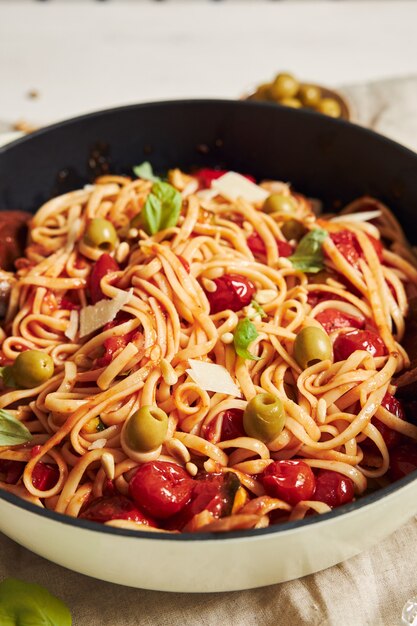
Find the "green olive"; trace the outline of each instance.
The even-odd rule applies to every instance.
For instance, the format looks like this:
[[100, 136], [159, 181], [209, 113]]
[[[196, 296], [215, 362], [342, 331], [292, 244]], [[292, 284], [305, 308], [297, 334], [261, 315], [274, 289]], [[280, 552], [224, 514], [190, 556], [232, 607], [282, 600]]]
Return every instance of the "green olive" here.
[[266, 199], [263, 205], [262, 209], [266, 214], [275, 213], [294, 214], [297, 209], [297, 203], [295, 199], [291, 196], [287, 196], [281, 193], [273, 193]]
[[304, 369], [324, 360], [332, 359], [332, 344], [326, 332], [321, 328], [314, 326], [307, 326], [300, 331], [297, 335], [294, 344], [294, 357], [299, 366]]
[[281, 231], [288, 241], [294, 240], [299, 241], [307, 233], [307, 229], [304, 226], [300, 221], [294, 219], [290, 219], [282, 224]]
[[291, 98], [287, 97], [289, 98], [284, 98], [280, 100], [280, 104], [281, 104], [288, 107], [295, 108], [297, 109], [302, 107], [302, 103], [299, 99], [292, 97]]
[[117, 241], [117, 236], [115, 228], [111, 222], [102, 218], [93, 218], [88, 224], [84, 236], [84, 242], [89, 246], [105, 251], [110, 251], [115, 248]]
[[314, 85], [304, 84], [300, 86], [298, 94], [298, 98], [300, 99], [304, 106], [310, 107], [314, 107], [318, 105], [320, 101], [321, 95], [321, 91], [319, 87]]
[[317, 111], [321, 113], [338, 119], [341, 115], [341, 107], [339, 103], [336, 99], [332, 98], [323, 98], [316, 107]]
[[166, 436], [168, 428], [168, 418], [166, 413], [161, 409], [155, 406], [143, 406], [130, 417], [126, 425], [125, 436], [126, 442], [130, 448], [138, 452], [148, 452], [157, 449], [163, 442]]
[[49, 354], [39, 350], [27, 350], [18, 355], [11, 369], [11, 374], [13, 379], [18, 386], [24, 388], [32, 388], [42, 384], [51, 378], [54, 373], [54, 364], [52, 359]]
[[270, 393], [262, 393], [257, 395], [249, 401], [244, 412], [243, 419], [244, 430], [248, 436], [256, 438], [266, 443], [275, 439], [281, 432], [284, 426], [286, 417], [281, 400], [276, 396]]
[[255, 92], [251, 97], [251, 99], [255, 100], [259, 100], [261, 101], [270, 99], [270, 93], [271, 83], [266, 83], [258, 86]]
[[291, 75], [286, 73], [279, 73], [276, 77], [270, 89], [272, 98], [276, 100], [281, 100], [284, 98], [290, 98], [295, 97], [299, 89], [299, 84], [297, 80]]

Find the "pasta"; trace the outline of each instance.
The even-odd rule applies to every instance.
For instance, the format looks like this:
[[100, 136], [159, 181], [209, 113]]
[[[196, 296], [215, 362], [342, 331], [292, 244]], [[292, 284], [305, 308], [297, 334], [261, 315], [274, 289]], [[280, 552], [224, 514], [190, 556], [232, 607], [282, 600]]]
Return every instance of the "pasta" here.
[[415, 257], [391, 211], [371, 197], [355, 201], [336, 217], [316, 215], [314, 203], [281, 182], [266, 181], [257, 186], [250, 178], [206, 170], [190, 174], [172, 169], [166, 182], [158, 181], [148, 164], [134, 177], [105, 175], [90, 185], [45, 202], [31, 220], [28, 244], [13, 273], [2, 271], [1, 279], [10, 285], [6, 316], [0, 335], [3, 387], [0, 396], [0, 419], [21, 438], [15, 446], [0, 437], [0, 487], [46, 509], [119, 527], [166, 532], [224, 531], [265, 526], [327, 512], [401, 476], [403, 455], [416, 459], [417, 426], [410, 421], [396, 395], [395, 376], [411, 365], [403, 341], [409, 304], [417, 285]]

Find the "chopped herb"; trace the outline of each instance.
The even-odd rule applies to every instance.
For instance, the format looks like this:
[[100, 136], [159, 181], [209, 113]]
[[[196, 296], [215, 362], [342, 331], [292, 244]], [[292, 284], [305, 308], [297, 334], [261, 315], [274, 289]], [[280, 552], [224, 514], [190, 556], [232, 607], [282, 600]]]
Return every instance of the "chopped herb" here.
[[245, 359], [254, 360], [259, 360], [260, 358], [250, 353], [248, 349], [249, 345], [259, 336], [255, 326], [247, 317], [242, 320], [240, 320], [236, 327], [234, 334], [234, 347], [237, 355]]
[[107, 426], [103, 423], [100, 417], [99, 416], [98, 421], [96, 427], [96, 432], [101, 432], [105, 430], [106, 430]]
[[323, 269], [324, 269], [324, 257], [322, 248], [322, 244], [328, 235], [327, 231], [320, 229], [314, 229], [302, 238], [295, 252], [292, 256], [288, 257], [295, 269], [297, 269], [307, 273], [317, 273]]

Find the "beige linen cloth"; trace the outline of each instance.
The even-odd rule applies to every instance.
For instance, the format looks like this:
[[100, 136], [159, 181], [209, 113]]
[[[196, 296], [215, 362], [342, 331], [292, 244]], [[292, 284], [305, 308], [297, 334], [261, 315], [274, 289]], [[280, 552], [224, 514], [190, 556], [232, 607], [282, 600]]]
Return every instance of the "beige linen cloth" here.
[[[325, 571], [294, 581], [260, 589], [221, 594], [172, 594], [127, 588], [99, 581], [67, 570], [44, 560], [0, 535], [0, 579], [11, 576], [43, 585], [67, 603], [71, 610], [75, 626], [199, 626], [297, 626], [301, 624], [311, 626], [395, 626], [401, 624], [402, 605], [417, 593], [417, 520], [414, 519], [380, 544], [360, 555]], [[372, 84], [346, 87], [342, 90], [350, 98], [357, 122], [372, 127], [417, 150], [417, 76]], [[364, 528], [364, 532], [372, 533], [372, 528]]]

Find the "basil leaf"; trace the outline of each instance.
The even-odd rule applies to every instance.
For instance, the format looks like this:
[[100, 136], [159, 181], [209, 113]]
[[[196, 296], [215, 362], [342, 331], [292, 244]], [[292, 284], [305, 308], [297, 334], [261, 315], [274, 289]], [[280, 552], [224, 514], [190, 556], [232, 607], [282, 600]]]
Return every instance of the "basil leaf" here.
[[32, 440], [32, 435], [23, 423], [16, 419], [13, 415], [2, 409], [0, 409], [0, 446], [12, 446], [26, 443]]
[[253, 299], [251, 302], [251, 305], [255, 310], [261, 317], [262, 319], [267, 317], [267, 315], [262, 307], [257, 301]]
[[163, 230], [175, 226], [178, 221], [182, 204], [182, 199], [181, 195], [173, 186], [168, 183], [162, 182], [158, 182], [152, 186], [152, 194], [156, 196], [161, 202], [161, 216], [158, 230]]
[[149, 235], [153, 235], [157, 233], [160, 229], [159, 227], [161, 219], [161, 215], [162, 207], [161, 201], [154, 195], [150, 193], [147, 198], [144, 206], [140, 214], [140, 223], [143, 229]]
[[72, 620], [70, 612], [65, 604], [40, 585], [27, 583], [13, 578], [7, 578], [0, 583], [0, 625], [5, 626], [72, 626]]
[[157, 182], [161, 180], [160, 178], [154, 175], [152, 166], [147, 160], [141, 164], [133, 167], [132, 169], [134, 173], [137, 177], [142, 179], [151, 181], [153, 182]]
[[254, 360], [259, 360], [260, 357], [255, 356], [249, 352], [248, 347], [258, 336], [258, 333], [254, 324], [247, 318], [239, 321], [234, 332], [234, 347], [237, 355], [245, 359]]
[[322, 244], [328, 235], [327, 231], [320, 229], [314, 229], [304, 236], [299, 243], [295, 252], [292, 256], [288, 257], [295, 269], [301, 270], [307, 273], [316, 273], [320, 271], [324, 268], [324, 257], [322, 248]]

